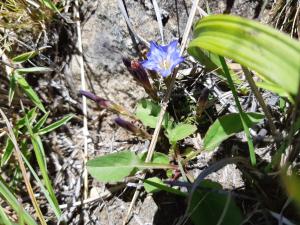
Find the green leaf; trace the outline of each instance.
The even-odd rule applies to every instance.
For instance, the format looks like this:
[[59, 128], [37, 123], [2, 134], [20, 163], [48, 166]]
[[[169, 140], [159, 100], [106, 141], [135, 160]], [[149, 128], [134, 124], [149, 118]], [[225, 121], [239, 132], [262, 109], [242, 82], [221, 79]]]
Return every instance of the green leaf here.
[[[14, 148], [14, 146], [10, 138], [8, 137], [7, 136], [6, 143], [3, 155], [1, 159], [1, 166], [3, 166], [7, 163], [11, 156]], [[18, 137], [17, 133], [15, 133], [16, 138]]]
[[283, 89], [287, 92], [293, 95], [297, 95], [300, 73], [300, 46], [298, 41], [293, 40], [288, 36], [268, 26], [259, 23], [255, 21], [239, 17], [227, 15], [207, 16], [198, 22], [195, 27], [194, 40], [190, 42], [188, 50], [193, 56], [199, 47], [222, 56], [228, 57], [258, 73], [263, 79], [275, 84]]
[[[6, 142], [5, 148], [1, 159], [1, 166], [3, 166], [7, 163], [11, 156], [13, 151], [14, 146], [12, 142], [9, 137], [7, 137]], [[20, 129], [24, 127], [26, 124], [26, 118], [25, 116], [23, 117], [17, 121], [15, 126], [13, 129], [16, 138], [18, 138], [20, 131]], [[37, 114], [36, 112], [36, 108], [34, 108], [29, 111], [28, 111], [26, 115], [31, 125], [32, 122], [35, 118]]]
[[15, 92], [16, 86], [16, 80], [13, 72], [12, 75], [10, 77], [9, 89], [8, 100], [8, 105], [10, 106], [12, 102]]
[[105, 182], [122, 181], [124, 177], [129, 176], [137, 171], [137, 165], [143, 163], [140, 158], [137, 157], [136, 154], [130, 151], [124, 151], [110, 154], [93, 159], [88, 161], [86, 165], [89, 172], [95, 179]]
[[176, 124], [175, 127], [167, 129], [167, 135], [170, 143], [176, 143], [176, 142], [185, 138], [189, 136], [194, 133], [197, 129], [198, 128], [194, 125], [181, 123], [180, 124]]
[[72, 114], [68, 114], [70, 115], [67, 115], [58, 121], [55, 122], [46, 127], [39, 130], [39, 134], [42, 135], [52, 131], [68, 122], [68, 121], [74, 117], [74, 115]]
[[17, 82], [19, 85], [23, 90], [29, 99], [40, 109], [44, 112], [46, 112], [46, 111], [40, 99], [36, 93], [27, 82], [24, 77], [16, 73], [15, 75]]
[[22, 68], [16, 69], [16, 73], [17, 72], [20, 74], [35, 73], [40, 73], [49, 72], [53, 71], [53, 69], [46, 67], [33, 67], [29, 68]]
[[173, 165], [154, 163], [146, 163], [142, 160], [134, 153], [130, 151], [123, 151], [98, 157], [94, 159], [88, 161], [86, 165], [89, 172], [93, 177], [99, 181], [106, 182], [112, 182], [121, 181], [127, 176], [132, 175], [137, 172], [138, 169], [144, 169], [148, 168], [159, 169], [164, 169], [173, 168]]
[[58, 12], [59, 14], [59, 11], [55, 4], [51, 1], [53, 0], [40, 0], [40, 2], [46, 6], [48, 8], [54, 11], [54, 12]]
[[[222, 190], [222, 186], [218, 183], [209, 180], [205, 180], [201, 182], [200, 188], [195, 191], [192, 196], [191, 204], [188, 209], [191, 216], [191, 219], [195, 225], [218, 225], [238, 225], [242, 223], [243, 219], [240, 210], [236, 205], [230, 195], [221, 194], [215, 191]], [[204, 190], [208, 188], [210, 190]]]
[[19, 129], [26, 125], [26, 121], [28, 118], [29, 124], [32, 124], [35, 120], [37, 116], [37, 111], [36, 113], [37, 108], [35, 107], [31, 109], [25, 114], [27, 115], [23, 117], [17, 121], [16, 125], [16, 129]]
[[12, 61], [14, 63], [21, 63], [27, 61], [27, 60], [32, 58], [38, 54], [40, 52], [38, 51], [29, 51], [31, 52], [26, 52], [19, 55], [13, 58]]
[[[158, 118], [161, 108], [160, 106], [153, 102], [145, 99], [142, 99], [138, 104], [137, 106], [136, 113], [135, 113], [138, 119], [146, 126], [151, 127], [149, 128], [154, 128], [156, 127]], [[166, 128], [169, 126], [172, 120], [172, 119], [168, 113], [166, 113], [164, 117], [162, 126]]]
[[275, 84], [267, 82], [255, 82], [255, 84], [259, 87], [277, 94], [282, 97], [284, 97], [288, 99], [289, 99], [290, 102], [294, 103], [294, 101], [290, 94], [287, 91]]
[[187, 196], [187, 194], [176, 189], [169, 187], [160, 179], [156, 177], [152, 177], [144, 180], [144, 186], [145, 190], [149, 193], [154, 193], [158, 192], [162, 190], [170, 193], [185, 197]]
[[[225, 140], [237, 133], [243, 131], [243, 126], [242, 122], [238, 113], [233, 113], [218, 118], [210, 127], [207, 132], [204, 138], [204, 149], [209, 151], [214, 149]], [[257, 113], [244, 113], [244, 114], [246, 118], [246, 124], [250, 127], [259, 122], [264, 118], [264, 115]]]
[[14, 223], [12, 223], [6, 214], [4, 210], [0, 204], [0, 224], [7, 225], [17, 225]]
[[59, 212], [61, 214], [59, 207], [59, 205], [50, 179], [49, 179], [46, 159], [45, 152], [42, 141], [40, 136], [32, 131], [32, 125], [29, 120], [26, 113], [25, 117], [26, 125], [28, 132], [29, 130], [30, 138], [31, 142], [33, 146], [33, 148], [38, 165], [44, 181], [44, 183], [46, 187], [52, 201], [56, 208]]
[[[226, 77], [224, 72], [222, 69], [221, 63], [218, 55], [214, 54], [215, 53], [210, 52], [197, 48], [191, 48], [189, 51], [189, 53], [203, 65], [205, 65], [205, 68], [207, 72], [215, 71], [218, 75], [220, 75], [222, 79], [226, 79]], [[230, 69], [230, 74], [236, 84], [241, 84], [241, 81], [237, 75], [231, 70]]]
[[54, 199], [52, 194], [52, 196], [51, 196], [48, 190], [45, 188], [43, 183], [38, 176], [35, 171], [30, 164], [30, 163], [22, 153], [22, 157], [27, 166], [35, 179], [38, 185], [41, 189], [41, 190], [44, 194], [50, 205], [58, 220], [61, 217], [62, 213], [60, 209], [58, 204], [57, 203], [56, 196]]
[[[165, 164], [169, 164], [169, 160], [170, 162], [168, 155], [165, 154], [160, 152], [154, 152], [153, 155], [151, 163], [152, 161], [152, 163]], [[140, 156], [138, 157], [140, 157], [142, 161], [146, 161], [145, 160], [147, 156], [147, 152], [144, 153]]]
[[17, 199], [4, 182], [0, 176], [0, 189], [1, 197], [12, 207], [15, 212], [19, 212], [21, 208], [25, 223], [29, 225], [38, 225], [28, 212], [26, 212], [22, 205]]
[[50, 112], [47, 112], [47, 113], [43, 115], [35, 125], [32, 130], [34, 132], [32, 133], [37, 133], [44, 124], [46, 121], [48, 117]]

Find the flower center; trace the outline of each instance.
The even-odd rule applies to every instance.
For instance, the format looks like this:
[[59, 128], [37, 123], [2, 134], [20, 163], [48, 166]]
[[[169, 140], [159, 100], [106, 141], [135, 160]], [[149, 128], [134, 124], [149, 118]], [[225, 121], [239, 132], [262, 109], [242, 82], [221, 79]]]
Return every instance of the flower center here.
[[161, 67], [166, 70], [169, 69], [170, 65], [170, 62], [168, 60], [164, 59], [160, 64]]

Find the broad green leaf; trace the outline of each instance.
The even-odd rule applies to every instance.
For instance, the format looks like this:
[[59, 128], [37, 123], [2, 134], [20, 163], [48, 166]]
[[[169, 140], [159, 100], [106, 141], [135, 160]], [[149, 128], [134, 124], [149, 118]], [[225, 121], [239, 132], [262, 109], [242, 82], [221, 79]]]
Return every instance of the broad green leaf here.
[[230, 195], [222, 194], [217, 192], [218, 190], [222, 190], [222, 186], [218, 183], [208, 180], [204, 180], [201, 184], [199, 188], [193, 193], [192, 197], [191, 204], [188, 209], [191, 219], [195, 225], [237, 225], [241, 224], [243, 220], [241, 212], [233, 200]]
[[68, 114], [70, 115], [67, 115], [58, 121], [55, 122], [39, 130], [39, 134], [42, 135], [52, 131], [68, 122], [68, 121], [74, 117], [74, 115], [72, 114]]
[[[169, 159], [168, 155], [165, 154], [160, 152], [154, 152], [151, 163], [166, 164], [168, 164], [170, 160]], [[140, 156], [139, 156], [143, 162], [144, 161], [145, 161], [147, 154], [147, 152], [144, 153]]]
[[132, 175], [137, 172], [138, 169], [145, 169], [149, 168], [158, 169], [165, 169], [172, 168], [172, 165], [155, 163], [146, 163], [141, 159], [133, 152], [129, 151], [123, 151], [119, 152], [110, 154], [98, 157], [94, 159], [88, 161], [86, 165], [89, 172], [93, 177], [99, 181], [106, 182], [112, 182], [121, 181], [127, 176]]
[[27, 61], [27, 60], [32, 58], [38, 54], [40, 52], [38, 51], [29, 51], [31, 52], [26, 52], [19, 55], [13, 58], [12, 61], [14, 63], [21, 63]]
[[215, 15], [206, 17], [202, 19], [196, 24], [194, 33], [195, 39], [190, 42], [188, 50], [193, 56], [198, 48], [204, 49], [214, 53], [220, 55], [230, 58], [256, 72], [264, 79], [275, 84], [283, 89], [287, 92], [293, 95], [297, 95], [300, 73], [300, 46], [298, 41], [293, 40], [288, 36], [268, 26], [259, 23], [255, 21], [235, 16], [225, 15]]
[[19, 85], [23, 90], [29, 99], [40, 109], [44, 112], [46, 112], [44, 107], [40, 99], [36, 93], [27, 82], [25, 79], [25, 78], [18, 74], [15, 74], [15, 75], [17, 82]]
[[[160, 112], [161, 108], [160, 106], [153, 102], [145, 99], [142, 99], [138, 104], [137, 106], [136, 113], [135, 113], [137, 117], [144, 125], [149, 127], [151, 128], [155, 128], [157, 124], [158, 116]], [[172, 120], [170, 117], [170, 116], [167, 112], [164, 117], [163, 123], [162, 126], [166, 128], [168, 127]]]
[[270, 91], [279, 95], [279, 96], [287, 98], [290, 102], [294, 103], [294, 100], [288, 92], [281, 87], [273, 83], [265, 82], [256, 82], [256, 85], [260, 88]]
[[160, 179], [156, 177], [152, 177], [144, 180], [144, 186], [145, 190], [149, 193], [154, 193], [158, 192], [162, 190], [170, 193], [185, 197], [187, 196], [187, 194], [176, 189], [169, 187]]
[[[210, 52], [197, 48], [191, 48], [189, 52], [189, 53], [203, 65], [204, 65], [207, 72], [211, 72], [213, 71], [219, 75], [220, 75], [222, 79], [226, 79], [226, 77], [223, 70], [222, 69], [221, 63], [218, 55], [214, 54], [215, 53]], [[230, 74], [236, 84], [240, 84], [242, 82], [241, 81], [237, 75], [231, 70], [230, 69]]]
[[167, 129], [167, 135], [170, 143], [176, 143], [176, 142], [185, 138], [189, 136], [194, 133], [197, 129], [198, 128], [194, 125], [181, 123], [180, 124], [176, 124], [175, 127]]
[[46, 67], [33, 67], [29, 68], [22, 68], [16, 69], [16, 73], [17, 72], [20, 74], [35, 73], [40, 73], [49, 72], [53, 71], [53, 69]]
[[[225, 140], [237, 133], [243, 131], [243, 126], [242, 122], [238, 113], [233, 113], [218, 118], [209, 128], [204, 138], [204, 149], [209, 151], [214, 149], [215, 148]], [[255, 124], [261, 121], [264, 117], [264, 115], [257, 113], [244, 113], [245, 117], [247, 117], [246, 122], [248, 126], [249, 127], [251, 127]]]
[[22, 209], [23, 213], [23, 217], [26, 224], [31, 225], [38, 225], [28, 212], [25, 211], [21, 204], [10, 190], [8, 187], [0, 177], [0, 196], [12, 207], [15, 212], [19, 212], [20, 209]]

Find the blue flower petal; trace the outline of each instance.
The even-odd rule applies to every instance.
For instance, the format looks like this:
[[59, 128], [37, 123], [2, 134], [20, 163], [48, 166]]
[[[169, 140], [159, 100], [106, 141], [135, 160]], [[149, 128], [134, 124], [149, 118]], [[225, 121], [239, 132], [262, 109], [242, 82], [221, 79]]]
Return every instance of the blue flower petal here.
[[177, 48], [178, 42], [178, 40], [174, 40], [167, 45], [159, 45], [151, 40], [150, 45], [150, 49], [147, 55], [147, 59], [141, 62], [142, 66], [147, 69], [152, 70], [153, 70], [159, 73], [164, 77], [165, 77], [171, 74], [174, 68], [179, 64], [184, 61], [184, 58], [180, 56], [180, 52]]

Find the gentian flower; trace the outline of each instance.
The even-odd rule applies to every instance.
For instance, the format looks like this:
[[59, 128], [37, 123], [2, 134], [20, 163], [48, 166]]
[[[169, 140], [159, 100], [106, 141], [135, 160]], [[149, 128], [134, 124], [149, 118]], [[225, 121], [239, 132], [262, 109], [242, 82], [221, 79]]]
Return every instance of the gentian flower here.
[[164, 77], [166, 77], [171, 74], [174, 68], [179, 64], [184, 61], [184, 58], [180, 56], [180, 53], [178, 48], [177, 47], [178, 42], [176, 39], [167, 45], [159, 45], [151, 40], [150, 45], [150, 50], [147, 54], [147, 59], [142, 62], [141, 63], [144, 68], [151, 70], [153, 70], [159, 73]]

